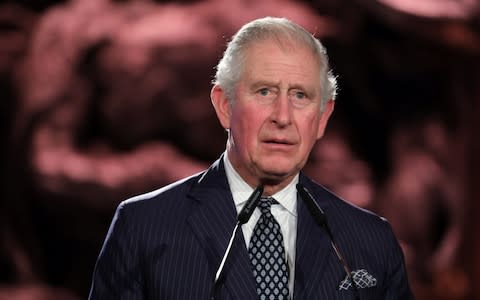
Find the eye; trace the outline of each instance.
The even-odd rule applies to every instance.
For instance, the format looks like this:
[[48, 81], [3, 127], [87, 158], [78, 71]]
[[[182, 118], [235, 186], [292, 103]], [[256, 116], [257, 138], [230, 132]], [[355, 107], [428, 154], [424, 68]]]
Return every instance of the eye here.
[[270, 94], [270, 90], [267, 88], [262, 88], [258, 90], [258, 93], [263, 96], [268, 96]]
[[304, 91], [300, 90], [293, 90], [291, 91], [290, 92], [290, 97], [294, 100], [302, 100], [304, 101], [308, 99], [309, 98], [307, 94]]
[[313, 101], [307, 93], [300, 89], [295, 89], [290, 91], [289, 96], [294, 106], [299, 108], [304, 107], [308, 105]]
[[306, 94], [304, 92], [300, 91], [296, 91], [295, 93], [295, 97], [298, 99], [302, 99], [306, 98]]
[[255, 90], [255, 98], [258, 102], [259, 103], [265, 104], [269, 104], [273, 102], [276, 98], [278, 93], [277, 89], [274, 87], [269, 86], [265, 86], [263, 87], [259, 87], [259, 88]]

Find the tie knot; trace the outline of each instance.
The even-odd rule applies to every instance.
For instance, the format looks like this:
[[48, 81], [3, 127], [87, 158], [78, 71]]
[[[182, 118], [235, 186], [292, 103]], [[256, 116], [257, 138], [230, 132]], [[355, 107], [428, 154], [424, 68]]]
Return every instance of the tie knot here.
[[270, 212], [271, 206], [271, 205], [278, 204], [278, 202], [272, 197], [262, 197], [258, 205], [262, 213], [266, 213]]

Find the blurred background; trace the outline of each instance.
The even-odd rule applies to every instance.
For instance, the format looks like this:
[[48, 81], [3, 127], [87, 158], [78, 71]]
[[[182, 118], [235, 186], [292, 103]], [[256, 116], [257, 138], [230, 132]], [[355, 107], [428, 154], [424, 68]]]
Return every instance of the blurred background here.
[[175, 1], [41, 0], [37, 1], [1, 1], [0, 9], [0, 299], [83, 299], [87, 297], [93, 268], [116, 207], [125, 198], [157, 188], [205, 168], [223, 152], [226, 136], [215, 116], [208, 97], [214, 68], [230, 36], [245, 22], [266, 15], [287, 17], [306, 27], [325, 43], [340, 87], [336, 108], [324, 138], [318, 143], [305, 170], [307, 174], [349, 201], [385, 216], [391, 223], [405, 253], [410, 281], [417, 299], [480, 299], [480, 286], [474, 282], [480, 277], [480, 158], [480, 5], [478, 0], [221, 0]]

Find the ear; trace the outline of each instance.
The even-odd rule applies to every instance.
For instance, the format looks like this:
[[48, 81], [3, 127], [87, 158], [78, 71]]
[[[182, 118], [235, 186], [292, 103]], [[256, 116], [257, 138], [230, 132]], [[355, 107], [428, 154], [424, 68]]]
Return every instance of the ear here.
[[224, 90], [218, 85], [214, 85], [211, 90], [211, 95], [210, 93], [212, 103], [214, 107], [217, 117], [221, 124], [224, 129], [230, 129], [231, 113], [231, 106], [229, 101]]
[[330, 99], [325, 105], [324, 109], [321, 113], [320, 121], [318, 127], [317, 135], [317, 139], [319, 139], [323, 136], [329, 119], [334, 109], [334, 100]]

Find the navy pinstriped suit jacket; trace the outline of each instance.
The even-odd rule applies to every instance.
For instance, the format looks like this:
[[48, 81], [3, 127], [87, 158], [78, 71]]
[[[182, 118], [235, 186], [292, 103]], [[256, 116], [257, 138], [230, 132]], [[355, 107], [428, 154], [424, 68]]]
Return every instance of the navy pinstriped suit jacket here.
[[[186, 179], [153, 192], [132, 198], [120, 204], [117, 210], [95, 267], [90, 299], [210, 299], [214, 277], [226, 248], [236, 220], [236, 212], [221, 158], [215, 162], [206, 172]], [[378, 216], [350, 205], [301, 174], [300, 181], [312, 194], [326, 213], [332, 232], [352, 270], [365, 269], [377, 279], [376, 287], [359, 289], [361, 299], [413, 299], [408, 283], [402, 253], [389, 224]], [[298, 213], [294, 299], [354, 299], [353, 292], [349, 290], [339, 290], [338, 285], [345, 277], [345, 272], [334, 253], [327, 235], [313, 220], [302, 200], [298, 198]], [[237, 234], [216, 295], [216, 299], [256, 299], [257, 295], [249, 258], [242, 234]]]

